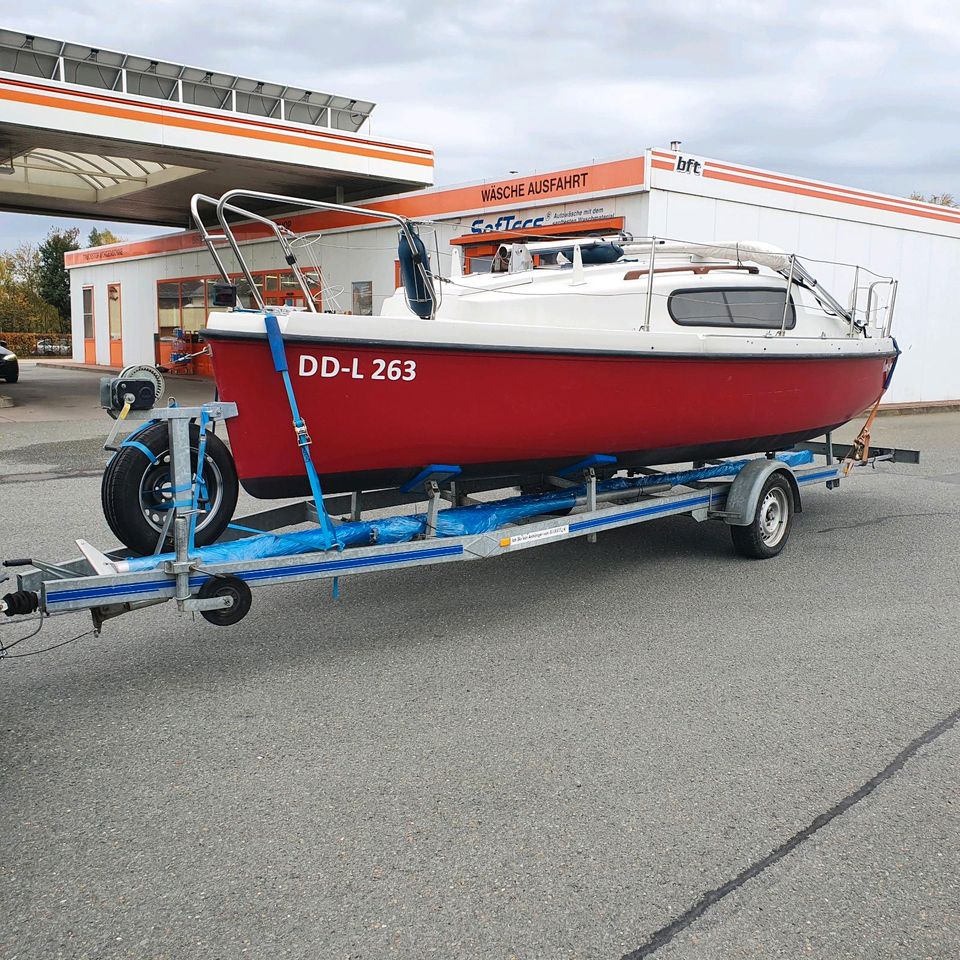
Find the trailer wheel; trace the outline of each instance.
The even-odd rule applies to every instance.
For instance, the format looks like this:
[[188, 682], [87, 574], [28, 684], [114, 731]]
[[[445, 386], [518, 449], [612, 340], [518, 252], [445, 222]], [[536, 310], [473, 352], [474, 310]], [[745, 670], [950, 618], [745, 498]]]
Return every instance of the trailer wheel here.
[[[107, 466], [102, 479], [101, 497], [105, 518], [119, 540], [138, 554], [147, 555], [154, 552], [175, 498], [172, 492], [168, 429], [166, 422], [158, 422], [147, 427], [136, 435], [137, 446], [122, 446]], [[201, 513], [196, 517], [195, 544], [202, 545], [214, 542], [227, 527], [235, 508], [239, 489], [236, 471], [230, 452], [217, 436], [207, 433], [203, 473], [204, 487], [199, 502]], [[190, 429], [191, 473], [195, 478], [200, 435], [199, 427], [194, 423]], [[173, 541], [171, 528], [160, 549], [171, 549]], [[141, 447], [150, 451], [155, 459], [150, 459]]]
[[777, 556], [786, 544], [791, 529], [795, 507], [793, 493], [788, 479], [780, 473], [773, 473], [763, 486], [754, 518], [748, 526], [730, 526], [735, 551], [742, 556], [754, 559], [767, 559]]
[[219, 576], [208, 579], [199, 590], [197, 596], [202, 599], [229, 596], [233, 602], [230, 607], [200, 611], [202, 617], [212, 624], [222, 626], [232, 625], [240, 621], [249, 612], [252, 602], [251, 590], [245, 581], [235, 576]]

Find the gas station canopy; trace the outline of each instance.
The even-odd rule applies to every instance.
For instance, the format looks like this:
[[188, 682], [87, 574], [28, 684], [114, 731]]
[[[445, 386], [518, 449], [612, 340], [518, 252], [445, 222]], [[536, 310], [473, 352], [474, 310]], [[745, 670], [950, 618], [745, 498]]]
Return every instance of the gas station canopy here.
[[178, 226], [186, 224], [191, 194], [218, 195], [235, 186], [324, 200], [356, 201], [430, 185], [433, 180], [433, 153], [430, 147], [369, 135], [372, 102], [217, 72], [0, 29], [0, 209]]

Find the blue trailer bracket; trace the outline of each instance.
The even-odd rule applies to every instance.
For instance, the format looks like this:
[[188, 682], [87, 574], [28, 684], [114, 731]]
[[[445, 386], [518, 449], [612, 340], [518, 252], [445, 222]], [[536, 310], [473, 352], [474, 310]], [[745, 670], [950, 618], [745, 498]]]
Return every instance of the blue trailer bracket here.
[[[646, 472], [639, 476], [617, 475], [608, 480], [571, 484], [543, 494], [518, 495], [441, 510], [431, 526], [428, 513], [341, 522], [336, 528], [343, 550], [330, 554], [322, 529], [267, 534], [191, 549], [190, 556], [130, 558], [105, 555], [78, 540], [85, 557], [59, 564], [39, 563], [17, 574], [19, 591], [33, 592], [44, 615], [89, 609], [97, 627], [107, 618], [173, 598], [181, 610], [212, 610], [209, 586], [233, 577], [250, 587], [300, 582], [485, 558], [672, 516], [688, 515], [699, 521], [717, 519], [737, 524], [745, 497], [763, 478], [787, 473], [795, 493], [804, 486], [838, 483], [846, 464], [838, 461], [814, 463], [811, 451], [791, 451], [775, 458], [750, 458], [668, 473]], [[425, 486], [459, 475], [454, 466], [438, 464], [427, 467], [416, 480]], [[275, 510], [245, 518], [252, 531], [262, 529]], [[588, 476], [606, 461], [592, 459], [573, 466]], [[302, 513], [273, 525], [302, 522]], [[883, 456], [857, 465], [867, 467]], [[207, 584], [205, 597], [196, 595]]]
[[[700, 519], [723, 513], [730, 484], [721, 478], [702, 489], [677, 488], [669, 493], [644, 494], [643, 486], [663, 485], [668, 474], [637, 478], [617, 477], [598, 486], [601, 501], [594, 511], [574, 512], [584, 506], [587, 494], [582, 487], [543, 495], [552, 514], [546, 518], [455, 535], [397, 543], [375, 543], [351, 547], [334, 555], [323, 553], [320, 544], [310, 553], [228, 560], [201, 559], [189, 578], [190, 592], [198, 591], [210, 576], [234, 576], [253, 586], [331, 578], [346, 574], [357, 575], [413, 566], [482, 558], [660, 518], [688, 514]], [[126, 605], [160, 601], [175, 596], [175, 578], [164, 571], [163, 560], [155, 569], [121, 572], [127, 561], [118, 560], [115, 574], [86, 574], [68, 579], [45, 579], [40, 585], [42, 608], [49, 613], [98, 608], [122, 609]], [[789, 455], [790, 463], [782, 462], [802, 486], [837, 478], [842, 465], [813, 466], [809, 452]], [[442, 511], [440, 517], [476, 511], [478, 517], [514, 502], [522, 506], [537, 497], [517, 497], [490, 504]], [[694, 482], [692, 476], [727, 468], [729, 480], [749, 461], [739, 461], [672, 475]], [[405, 518], [386, 518], [382, 521], [363, 521], [365, 526]], [[218, 547], [198, 548], [198, 555]], [[556, 511], [570, 513], [559, 518]]]

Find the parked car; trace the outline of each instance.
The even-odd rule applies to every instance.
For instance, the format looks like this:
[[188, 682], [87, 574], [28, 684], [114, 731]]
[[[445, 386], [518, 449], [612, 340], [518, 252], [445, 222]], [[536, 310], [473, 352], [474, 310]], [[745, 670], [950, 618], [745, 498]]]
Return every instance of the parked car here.
[[72, 351], [70, 345], [62, 341], [46, 338], [37, 340], [36, 351], [37, 355], [43, 356], [66, 355], [70, 355]]
[[0, 379], [4, 379], [9, 383], [15, 383], [19, 378], [19, 363], [16, 355], [4, 345], [0, 347]]

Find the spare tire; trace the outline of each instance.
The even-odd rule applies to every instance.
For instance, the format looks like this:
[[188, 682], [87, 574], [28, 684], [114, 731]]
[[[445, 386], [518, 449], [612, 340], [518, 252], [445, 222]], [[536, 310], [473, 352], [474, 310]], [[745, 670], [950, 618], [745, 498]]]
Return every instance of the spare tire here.
[[[133, 437], [137, 445], [121, 446], [104, 471], [101, 487], [101, 497], [104, 515], [112, 531], [122, 543], [141, 556], [154, 553], [175, 498], [171, 479], [168, 427], [165, 421], [148, 425]], [[239, 489], [237, 474], [230, 452], [221, 439], [207, 431], [203, 473], [203, 487], [198, 505], [201, 512], [196, 517], [195, 542], [197, 546], [212, 543], [223, 533], [233, 516]], [[200, 431], [196, 423], [190, 427], [191, 479], [196, 478]], [[173, 549], [172, 525], [159, 549]], [[190, 497], [190, 493], [179, 493], [180, 498]]]

